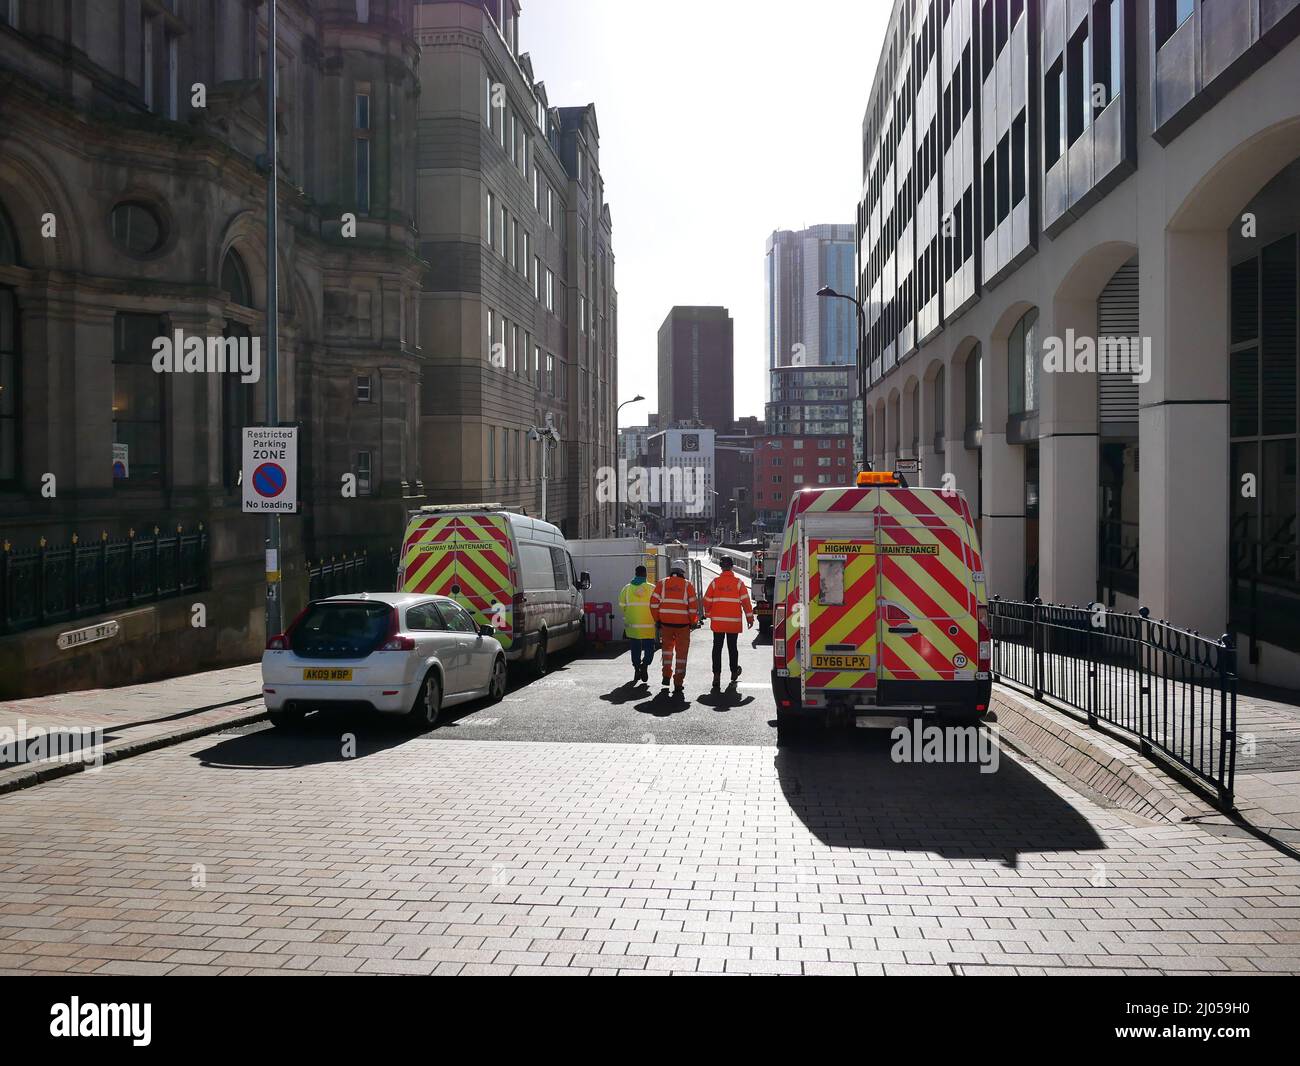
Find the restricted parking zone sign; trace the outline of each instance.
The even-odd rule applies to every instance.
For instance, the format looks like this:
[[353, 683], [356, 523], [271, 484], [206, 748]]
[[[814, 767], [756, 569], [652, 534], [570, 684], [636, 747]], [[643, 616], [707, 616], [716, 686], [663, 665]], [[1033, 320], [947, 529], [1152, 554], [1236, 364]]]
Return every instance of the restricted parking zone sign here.
[[242, 511], [258, 513], [296, 513], [298, 506], [297, 475], [298, 427], [245, 427], [243, 431], [242, 470]]

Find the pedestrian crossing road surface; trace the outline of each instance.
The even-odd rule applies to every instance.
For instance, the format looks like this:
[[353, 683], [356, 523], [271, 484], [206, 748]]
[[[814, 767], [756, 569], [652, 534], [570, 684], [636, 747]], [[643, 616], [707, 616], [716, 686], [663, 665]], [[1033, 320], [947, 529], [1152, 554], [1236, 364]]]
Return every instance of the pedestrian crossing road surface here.
[[0, 797], [0, 970], [16, 973], [528, 973], [835, 973], [1300, 972], [1300, 864], [1256, 839], [1216, 835], [1193, 824], [1154, 824], [1099, 806], [1004, 750], [993, 774], [972, 765], [895, 763], [885, 731], [849, 730], [796, 748], [776, 747], [763, 648], [746, 648], [741, 688], [725, 710], [698, 698], [707, 688], [705, 633], [696, 634], [685, 707], [656, 706], [657, 687], [611, 696], [632, 671], [627, 660], [576, 660], [541, 682], [517, 683], [506, 702], [458, 709], [452, 723], [422, 737], [340, 715], [287, 733], [260, 728], [209, 736]]

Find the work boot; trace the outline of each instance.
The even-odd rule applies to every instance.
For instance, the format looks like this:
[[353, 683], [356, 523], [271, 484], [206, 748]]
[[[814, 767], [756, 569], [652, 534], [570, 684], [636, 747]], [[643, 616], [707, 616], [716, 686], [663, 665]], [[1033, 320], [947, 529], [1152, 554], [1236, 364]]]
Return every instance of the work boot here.
[[674, 682], [673, 693], [674, 697], [680, 698], [684, 698], [684, 684], [683, 680], [678, 680]]
[[662, 679], [662, 686], [665, 690], [669, 687], [671, 680], [670, 676], [665, 675]]
[[715, 693], [720, 690], [720, 674], [716, 672], [713, 676], [712, 689]]
[[731, 679], [734, 683], [738, 679], [742, 672], [741, 666], [737, 665], [731, 669]]

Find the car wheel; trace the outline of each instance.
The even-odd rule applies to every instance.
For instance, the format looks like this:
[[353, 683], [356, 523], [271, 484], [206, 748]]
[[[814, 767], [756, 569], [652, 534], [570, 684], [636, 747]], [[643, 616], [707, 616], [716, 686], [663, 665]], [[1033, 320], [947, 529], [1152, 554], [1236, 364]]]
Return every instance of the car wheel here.
[[436, 728], [440, 720], [442, 708], [442, 689], [437, 673], [431, 670], [426, 676], [409, 714], [412, 725], [424, 730]]
[[493, 663], [488, 690], [488, 697], [491, 704], [503, 700], [507, 687], [507, 669], [504, 655], [498, 655]]
[[540, 678], [544, 677], [548, 670], [549, 666], [547, 648], [545, 636], [539, 642], [536, 652], [532, 661], [532, 672], [536, 678]]

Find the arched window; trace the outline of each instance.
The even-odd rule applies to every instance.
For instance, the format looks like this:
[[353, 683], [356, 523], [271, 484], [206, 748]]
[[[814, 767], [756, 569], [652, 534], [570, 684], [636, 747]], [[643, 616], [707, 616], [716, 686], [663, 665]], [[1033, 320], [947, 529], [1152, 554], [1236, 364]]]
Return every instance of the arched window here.
[[[238, 371], [227, 370], [222, 377], [222, 413], [221, 472], [223, 485], [232, 490], [238, 485], [242, 454], [242, 429], [255, 423], [255, 399], [254, 384], [242, 382]], [[221, 287], [229, 294], [231, 303], [240, 307], [253, 308], [252, 289], [247, 270], [240, 255], [233, 248], [225, 254], [221, 269]], [[228, 317], [222, 335], [242, 345], [251, 344], [251, 333], [247, 324]]]
[[226, 253], [222, 265], [220, 283], [222, 288], [230, 294], [231, 301], [237, 305], [253, 308], [252, 290], [247, 271], [241, 258], [237, 252], [232, 249]]
[[965, 365], [965, 422], [967, 431], [982, 429], [982, 357], [980, 345], [976, 344], [967, 358]]
[[[20, 361], [18, 307], [15, 291], [0, 280], [0, 483], [16, 481], [18, 474], [19, 423], [19, 400], [18, 393]], [[4, 212], [0, 208], [0, 268], [19, 265], [19, 251], [16, 235]]]
[[1008, 410], [1011, 416], [1035, 412], [1038, 408], [1039, 376], [1041, 364], [1041, 350], [1038, 322], [1038, 310], [1032, 307], [1014, 326], [1008, 340], [1007, 358], [1008, 372]]
[[942, 441], [946, 432], [946, 375], [944, 366], [940, 366], [936, 374], [933, 385], [934, 393], [933, 411], [935, 447], [942, 451]]

